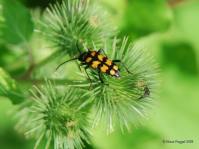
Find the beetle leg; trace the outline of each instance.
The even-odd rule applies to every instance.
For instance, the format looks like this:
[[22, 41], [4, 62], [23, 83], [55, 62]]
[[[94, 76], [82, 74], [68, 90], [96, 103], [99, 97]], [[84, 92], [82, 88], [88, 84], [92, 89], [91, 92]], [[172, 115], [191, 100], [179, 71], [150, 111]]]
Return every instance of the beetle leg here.
[[128, 73], [133, 74], [126, 66], [121, 60], [113, 60], [113, 62], [117, 63], [121, 63], [125, 69]]
[[86, 49], [89, 51], [86, 52], [90, 52], [92, 50], [90, 48]]
[[87, 68], [89, 68], [89, 66], [87, 66], [83, 69], [85, 69], [85, 72], [87, 76], [89, 81], [90, 81], [90, 84], [89, 89], [91, 89], [92, 85], [92, 81], [87, 71]]
[[100, 48], [98, 51], [98, 53], [103, 53], [107, 58], [107, 56], [104, 50]]
[[85, 65], [82, 63], [79, 64], [77, 61], [76, 63], [78, 66], [79, 71], [82, 72], [81, 66]]
[[102, 72], [98, 71], [99, 81], [100, 79], [101, 83], [105, 83], [104, 82], [102, 78], [101, 73]]

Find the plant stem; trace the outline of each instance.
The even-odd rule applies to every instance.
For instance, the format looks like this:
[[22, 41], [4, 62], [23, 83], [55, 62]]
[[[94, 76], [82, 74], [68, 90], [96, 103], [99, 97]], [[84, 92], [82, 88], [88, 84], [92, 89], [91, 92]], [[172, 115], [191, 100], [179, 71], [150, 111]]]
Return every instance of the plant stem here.
[[38, 69], [45, 65], [46, 64], [59, 55], [60, 55], [60, 50], [58, 50], [54, 52], [43, 60], [35, 65], [35, 68]]
[[44, 80], [49, 80], [51, 82], [55, 83], [57, 85], [67, 85], [65, 84], [73, 86], [77, 85], [77, 82], [78, 82], [78, 85], [84, 84], [88, 84], [88, 81], [79, 81], [75, 81], [68, 79], [54, 79], [50, 78], [44, 79], [28, 79], [26, 80], [19, 78], [16, 79], [15, 77], [16, 81], [23, 83], [27, 83], [28, 84], [30, 83], [36, 85], [40, 84], [44, 84], [47, 82]]

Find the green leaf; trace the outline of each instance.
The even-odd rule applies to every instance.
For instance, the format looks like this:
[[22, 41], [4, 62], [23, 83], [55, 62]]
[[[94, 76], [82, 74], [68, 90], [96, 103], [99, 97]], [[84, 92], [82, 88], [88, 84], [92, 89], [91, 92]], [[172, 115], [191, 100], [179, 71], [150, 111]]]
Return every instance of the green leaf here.
[[[2, 37], [2, 31], [4, 19], [3, 14], [3, 8], [1, 0], [0, 1], [0, 37]], [[0, 40], [1, 42], [1, 38]]]
[[17, 44], [21, 42], [27, 41], [30, 37], [33, 31], [33, 23], [31, 19], [31, 16], [28, 10], [22, 5], [16, 1], [12, 0], [4, 0], [3, 3], [3, 15], [5, 20], [4, 23], [3, 35], [4, 41], [5, 41], [12, 44]]
[[194, 44], [194, 46], [195, 46], [199, 47], [198, 37], [199, 33], [199, 29], [198, 27], [199, 21], [198, 17], [199, 11], [199, 1], [193, 1], [189, 3], [185, 3], [184, 5], [180, 5], [180, 6], [175, 8], [174, 11], [175, 16], [176, 20], [176, 22], [175, 26], [178, 32], [183, 33], [180, 36], [184, 37], [185, 39]]
[[162, 49], [162, 61], [163, 67], [168, 67], [171, 65], [177, 67], [182, 73], [191, 75], [196, 76], [198, 76], [198, 72], [197, 59], [196, 51], [192, 45], [188, 43], [184, 42], [170, 42], [163, 44]]
[[15, 81], [11, 78], [7, 72], [5, 72], [1, 67], [0, 70], [0, 96], [4, 96], [9, 98], [12, 102], [12, 103], [16, 104], [22, 102], [23, 100], [23, 95], [21, 94], [20, 93], [18, 89], [17, 88]]
[[123, 25], [122, 30], [123, 34], [129, 34], [129, 32], [132, 32], [134, 37], [139, 37], [147, 35], [154, 32], [165, 31], [170, 26], [172, 18], [172, 14], [170, 9], [167, 5], [167, 1], [157, 0], [151, 0], [150, 2], [147, 0], [129, 0], [123, 20]]

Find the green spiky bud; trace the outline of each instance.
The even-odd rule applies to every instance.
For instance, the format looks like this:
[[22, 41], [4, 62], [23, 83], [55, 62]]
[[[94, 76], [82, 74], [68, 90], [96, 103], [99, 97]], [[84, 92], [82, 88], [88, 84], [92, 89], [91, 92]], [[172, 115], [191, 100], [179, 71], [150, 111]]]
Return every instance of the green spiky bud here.
[[51, 42], [61, 50], [68, 54], [73, 55], [79, 53], [76, 49], [76, 43], [79, 42], [83, 43], [87, 43], [88, 47], [94, 42], [99, 45], [101, 45], [103, 41], [107, 40], [109, 38], [113, 35], [114, 30], [112, 25], [110, 25], [110, 19], [108, 19], [108, 15], [102, 10], [100, 8], [96, 3], [92, 3], [87, 0], [65, 0], [60, 4], [54, 5], [49, 8], [46, 12], [43, 23], [42, 21], [43, 26], [47, 31], [45, 34]]
[[65, 89], [66, 92], [65, 95], [60, 95], [58, 91], [51, 83], [47, 83], [47, 85], [42, 87], [43, 88], [34, 87], [34, 90], [31, 91], [33, 95], [32, 100], [25, 103], [26, 107], [21, 107], [17, 115], [19, 119], [18, 123], [16, 127], [17, 130], [22, 132], [28, 137], [33, 137], [37, 139], [35, 146], [36, 149], [42, 141], [46, 141], [46, 149], [53, 143], [54, 149], [71, 149], [76, 148], [80, 149], [84, 146], [84, 142], [88, 142], [89, 132], [87, 125], [89, 124], [87, 115], [88, 111], [88, 107], [82, 106], [80, 101], [77, 99], [86, 98], [85, 94], [83, 94], [79, 89], [69, 88]]
[[[154, 91], [158, 84], [157, 80], [158, 76], [158, 68], [150, 55], [147, 50], [143, 49], [135, 44], [128, 44], [127, 38], [123, 38], [122, 42], [115, 38], [111, 44], [104, 44], [104, 50], [108, 58], [115, 60], [121, 60], [121, 62], [116, 64], [119, 64], [121, 78], [112, 77], [106, 74], [102, 74], [103, 83], [100, 82], [98, 74], [96, 71], [90, 70], [89, 74], [92, 79], [92, 84], [93, 88], [92, 93], [93, 99], [93, 107], [96, 114], [94, 120], [94, 126], [101, 120], [106, 124], [108, 132], [111, 132], [118, 123], [121, 129], [125, 128], [129, 129], [132, 124], [136, 124], [138, 122], [143, 118], [147, 116], [148, 113], [147, 108], [151, 107], [154, 95]], [[74, 85], [76, 86], [84, 88], [89, 86], [91, 82], [87, 82]], [[94, 45], [95, 49], [97, 47]]]

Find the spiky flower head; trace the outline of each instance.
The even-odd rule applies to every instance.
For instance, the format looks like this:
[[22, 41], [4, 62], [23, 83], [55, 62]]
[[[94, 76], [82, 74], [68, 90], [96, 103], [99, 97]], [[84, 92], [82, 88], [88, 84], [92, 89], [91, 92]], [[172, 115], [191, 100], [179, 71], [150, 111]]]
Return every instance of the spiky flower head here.
[[87, 115], [88, 111], [88, 107], [81, 106], [82, 102], [78, 99], [87, 98], [85, 94], [83, 94], [80, 90], [72, 88], [68, 88], [64, 89], [65, 91], [65, 95], [60, 95], [57, 89], [50, 83], [46, 84], [48, 85], [41, 87], [43, 88], [34, 87], [34, 90], [31, 91], [33, 95], [32, 101], [26, 102], [24, 107], [21, 107], [17, 115], [19, 119], [16, 129], [19, 131], [24, 132], [27, 137], [35, 137], [37, 140], [35, 147], [36, 149], [38, 147], [41, 141], [46, 141], [46, 148], [53, 144], [54, 144], [54, 149], [72, 149], [76, 148], [79, 149], [83, 148], [84, 144], [83, 142], [88, 142], [89, 132], [87, 125], [88, 125], [88, 119]]
[[104, 41], [111, 37], [115, 28], [111, 24], [107, 14], [104, 10], [101, 10], [99, 6], [94, 2], [89, 2], [89, 0], [63, 0], [62, 4], [58, 3], [48, 8], [46, 14], [44, 15], [44, 19], [42, 23], [45, 30], [47, 30], [45, 34], [52, 43], [61, 50], [70, 55], [77, 54], [76, 45], [77, 42], [86, 43], [90, 45], [94, 42], [99, 45]]
[[[46, 147], [53, 143], [55, 149], [63, 149], [82, 148], [84, 141], [88, 141], [89, 132], [88, 129], [88, 113], [87, 109], [93, 108], [94, 113], [93, 124], [95, 127], [101, 121], [105, 123], [108, 132], [111, 132], [118, 124], [122, 129], [126, 128], [129, 129], [132, 124], [136, 124], [142, 118], [147, 117], [148, 112], [145, 110], [150, 107], [152, 102], [157, 83], [157, 67], [148, 53], [147, 49], [143, 49], [138, 46], [131, 43], [125, 38], [122, 40], [114, 39], [113, 41], [107, 40], [112, 34], [112, 26], [108, 25], [105, 18], [102, 14], [103, 11], [99, 11], [94, 5], [87, 0], [64, 0], [61, 4], [57, 4], [49, 8], [44, 18], [43, 27], [49, 31], [44, 32], [57, 47], [58, 55], [60, 50], [65, 52], [70, 58], [74, 59], [74, 55], [79, 54], [77, 45], [81, 45], [81, 49], [86, 51], [90, 48], [96, 50], [103, 49], [108, 59], [117, 60], [120, 71], [120, 77], [119, 79], [106, 74], [101, 74], [103, 82], [99, 80], [99, 75], [96, 70], [88, 69], [88, 74], [92, 81], [92, 86], [85, 72], [81, 72], [76, 69], [70, 69], [70, 74], [65, 76], [67, 84], [63, 83], [60, 90], [57, 90], [57, 86], [50, 83], [40, 88], [36, 87], [32, 92], [34, 96], [32, 101], [18, 112], [20, 119], [17, 126], [18, 130], [24, 131], [27, 136], [32, 136], [37, 138], [36, 148], [42, 140], [47, 140]], [[75, 80], [68, 80], [71, 74], [78, 73], [83, 74], [79, 77], [75, 77]], [[98, 14], [102, 15], [99, 18]], [[69, 71], [68, 69], [64, 71]]]
[[[132, 43], [128, 44], [128, 39], [124, 38], [122, 41], [115, 38], [112, 44], [104, 44], [104, 50], [107, 57], [113, 60], [121, 60], [121, 62], [116, 64], [119, 65], [121, 77], [119, 79], [105, 74], [102, 74], [103, 83], [100, 82], [99, 76], [97, 72], [90, 70], [89, 74], [92, 79], [92, 84], [93, 108], [96, 114], [94, 120], [94, 127], [101, 120], [105, 123], [108, 129], [106, 130], [109, 132], [113, 131], [114, 127], [119, 124], [122, 130], [125, 128], [129, 129], [132, 124], [135, 124], [144, 118], [146, 118], [148, 113], [147, 109], [151, 107], [154, 95], [154, 92], [158, 84], [157, 82], [158, 78], [158, 68], [147, 50], [142, 48], [137, 45]], [[74, 85], [82, 88], [90, 86], [90, 82], [83, 84], [78, 84]], [[94, 45], [94, 49], [102, 48]]]

